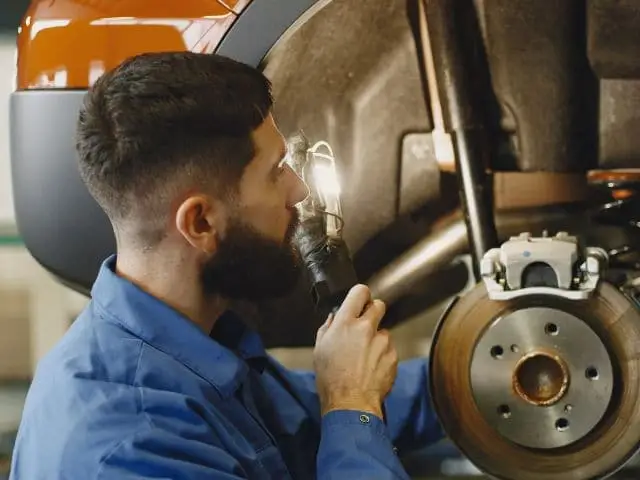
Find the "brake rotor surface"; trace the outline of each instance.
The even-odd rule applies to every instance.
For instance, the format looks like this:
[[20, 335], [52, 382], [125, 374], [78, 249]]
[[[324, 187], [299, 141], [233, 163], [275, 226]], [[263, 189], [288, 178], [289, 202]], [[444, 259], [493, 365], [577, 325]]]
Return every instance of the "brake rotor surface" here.
[[434, 406], [448, 436], [476, 467], [495, 478], [519, 480], [575, 480], [604, 478], [619, 469], [640, 447], [640, 311], [611, 284], [602, 283], [588, 300], [573, 301], [554, 296], [526, 296], [507, 301], [493, 301], [488, 298], [484, 285], [480, 284], [452, 305], [437, 327], [431, 350], [431, 387]]

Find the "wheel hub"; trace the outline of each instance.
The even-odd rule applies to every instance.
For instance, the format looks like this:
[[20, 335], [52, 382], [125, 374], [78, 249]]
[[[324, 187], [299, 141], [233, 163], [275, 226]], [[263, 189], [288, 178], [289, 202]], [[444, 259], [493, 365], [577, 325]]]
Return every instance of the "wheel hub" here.
[[613, 368], [606, 348], [595, 332], [583, 321], [575, 316], [556, 309], [544, 307], [531, 307], [506, 314], [490, 324], [479, 339], [471, 357], [470, 380], [474, 399], [485, 420], [507, 439], [520, 445], [533, 448], [555, 448], [568, 445], [585, 436], [602, 418], [610, 402], [613, 390]]
[[[513, 388], [520, 398], [535, 406], [545, 406], [552, 405], [561, 399], [566, 392], [569, 382], [569, 376], [566, 365], [558, 356], [540, 351], [534, 351], [521, 358], [515, 368], [513, 376]], [[513, 344], [513, 353], [517, 353], [519, 348]]]

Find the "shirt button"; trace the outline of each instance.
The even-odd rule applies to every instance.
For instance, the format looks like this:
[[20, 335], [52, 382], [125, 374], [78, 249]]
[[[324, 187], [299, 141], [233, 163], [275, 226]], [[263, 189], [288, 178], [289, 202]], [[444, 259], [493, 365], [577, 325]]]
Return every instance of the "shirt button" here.
[[361, 422], [361, 423], [365, 424], [370, 422], [370, 419], [368, 415], [362, 414], [359, 418]]

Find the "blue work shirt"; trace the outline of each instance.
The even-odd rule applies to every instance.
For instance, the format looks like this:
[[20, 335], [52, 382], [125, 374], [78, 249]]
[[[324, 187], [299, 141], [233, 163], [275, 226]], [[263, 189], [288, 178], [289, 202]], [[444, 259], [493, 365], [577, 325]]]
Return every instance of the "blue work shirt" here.
[[229, 312], [220, 318], [210, 337], [181, 314], [114, 273], [115, 256], [104, 262], [93, 288], [91, 301], [62, 339], [40, 363], [29, 391], [13, 455], [11, 476], [12, 480], [175, 479], [361, 479], [407, 478], [395, 451], [422, 447], [441, 438], [443, 434], [430, 407], [426, 362], [420, 359], [402, 363], [393, 389], [386, 401], [387, 424], [363, 411], [333, 411], [321, 417], [314, 373], [289, 371], [266, 353], [258, 336]]

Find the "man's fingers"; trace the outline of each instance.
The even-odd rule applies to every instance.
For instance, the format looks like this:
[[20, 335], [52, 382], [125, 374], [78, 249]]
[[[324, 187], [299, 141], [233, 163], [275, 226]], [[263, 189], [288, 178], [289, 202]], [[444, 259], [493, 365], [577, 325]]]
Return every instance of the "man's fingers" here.
[[377, 331], [372, 340], [372, 352], [376, 358], [380, 358], [393, 348], [393, 343], [390, 334], [387, 330], [382, 329], [382, 330]]
[[377, 330], [386, 312], [386, 305], [382, 300], [376, 299], [370, 305], [362, 315], [362, 319], [363, 319], [371, 323], [375, 330]]
[[320, 326], [316, 334], [316, 343], [318, 343], [322, 338], [331, 325], [333, 320], [335, 316], [334, 313], [330, 313], [327, 318], [325, 322]]
[[360, 316], [368, 303], [371, 301], [371, 293], [369, 287], [359, 284], [351, 288], [336, 315], [336, 321], [356, 318]]

